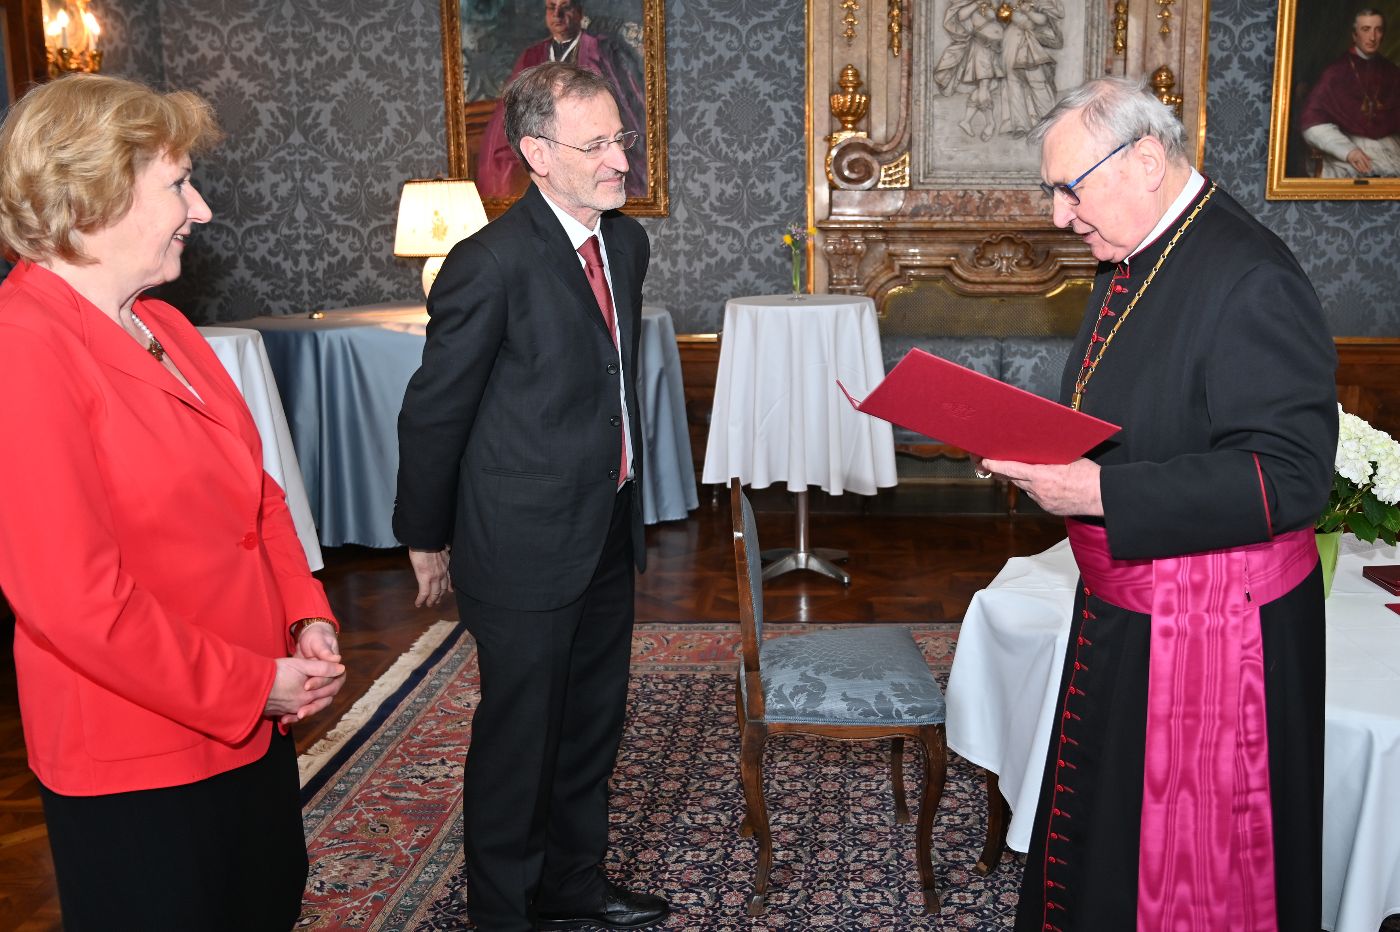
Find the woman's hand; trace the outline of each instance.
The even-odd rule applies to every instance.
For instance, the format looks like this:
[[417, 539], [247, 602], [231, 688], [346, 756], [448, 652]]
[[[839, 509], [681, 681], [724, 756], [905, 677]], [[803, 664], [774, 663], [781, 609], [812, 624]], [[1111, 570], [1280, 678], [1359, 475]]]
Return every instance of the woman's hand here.
[[302, 658], [339, 662], [341, 658], [338, 648], [337, 630], [327, 621], [319, 620], [306, 623], [299, 633], [294, 656]]
[[[290, 725], [325, 708], [343, 685], [345, 668], [342, 664], [329, 660], [296, 656], [275, 659], [276, 671], [273, 685], [265, 706], [264, 715], [284, 725]], [[310, 629], [302, 632], [303, 640]], [[298, 653], [302, 649], [299, 640]]]

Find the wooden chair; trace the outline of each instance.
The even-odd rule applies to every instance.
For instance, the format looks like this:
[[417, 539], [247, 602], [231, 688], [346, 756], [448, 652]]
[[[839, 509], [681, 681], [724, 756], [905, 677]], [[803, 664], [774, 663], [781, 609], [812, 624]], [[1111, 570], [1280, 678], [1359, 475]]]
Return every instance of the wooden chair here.
[[759, 851], [753, 893], [747, 906], [750, 917], [764, 912], [772, 859], [772, 839], [764, 796], [763, 759], [765, 743], [771, 734], [797, 733], [847, 740], [891, 739], [891, 777], [897, 823], [910, 821], [903, 783], [903, 740], [912, 738], [924, 751], [926, 767], [916, 830], [918, 866], [927, 914], [939, 909], [932, 867], [931, 848], [932, 823], [946, 780], [945, 704], [942, 693], [908, 628], [892, 626], [854, 626], [763, 640], [762, 582], [758, 540], [752, 509], [737, 480], [732, 480], [731, 493], [742, 649], [736, 692], [738, 722], [741, 735], [741, 773], [747, 807], [741, 834], [757, 836]]

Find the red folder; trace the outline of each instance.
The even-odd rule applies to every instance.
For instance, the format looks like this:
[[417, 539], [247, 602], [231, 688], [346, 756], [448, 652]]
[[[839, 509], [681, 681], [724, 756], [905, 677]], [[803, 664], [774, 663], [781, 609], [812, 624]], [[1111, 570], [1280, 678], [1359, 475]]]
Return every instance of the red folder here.
[[1036, 464], [1067, 464], [1119, 431], [1119, 427], [918, 349], [913, 348], [863, 401], [856, 401], [838, 381], [838, 386], [857, 410], [907, 428], [944, 443], [955, 445], [981, 458], [1011, 460]]

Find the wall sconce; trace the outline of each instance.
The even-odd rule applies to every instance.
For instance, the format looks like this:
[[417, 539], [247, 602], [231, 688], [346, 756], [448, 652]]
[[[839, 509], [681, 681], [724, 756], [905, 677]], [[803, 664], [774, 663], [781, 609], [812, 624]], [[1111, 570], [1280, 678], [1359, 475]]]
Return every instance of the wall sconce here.
[[447, 254], [455, 244], [478, 230], [488, 222], [481, 199], [474, 183], [463, 179], [439, 179], [418, 179], [405, 182], [401, 194], [394, 247], [394, 256], [409, 258], [426, 258], [422, 279], [425, 297], [429, 292]]
[[101, 28], [94, 14], [89, 11], [86, 0], [45, 0], [43, 17], [47, 67], [51, 79], [73, 72], [100, 73], [103, 54], [99, 47]]

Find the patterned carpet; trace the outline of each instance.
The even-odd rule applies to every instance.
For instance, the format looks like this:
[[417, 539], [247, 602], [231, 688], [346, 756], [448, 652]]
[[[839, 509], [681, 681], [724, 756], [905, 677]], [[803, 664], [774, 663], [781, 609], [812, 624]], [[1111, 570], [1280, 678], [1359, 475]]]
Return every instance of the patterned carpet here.
[[[794, 738], [772, 740], [767, 760], [769, 805], [775, 836], [775, 866], [766, 917], [751, 921], [744, 912], [757, 846], [736, 832], [743, 810], [733, 705], [733, 673], [737, 631], [734, 625], [639, 625], [636, 631], [628, 725], [613, 783], [611, 873], [629, 886], [663, 894], [676, 908], [665, 929], [999, 930], [1011, 928], [1020, 864], [1010, 855], [989, 879], [971, 872], [982, 842], [985, 800], [980, 777], [967, 762], [951, 757], [948, 786], [935, 823], [935, 872], [943, 904], [939, 916], [925, 917], [914, 858], [913, 826], [893, 823], [886, 743], [843, 743]], [[420, 647], [421, 661], [406, 665], [387, 689], [381, 689], [327, 747], [314, 749], [304, 775], [311, 874], [300, 929], [457, 930], [471, 927], [466, 922], [461, 871], [461, 770], [477, 688], [473, 644], [458, 626], [442, 623]], [[917, 640], [942, 681], [951, 662], [956, 624], [913, 625]], [[922, 766], [912, 750], [905, 765], [912, 807]]]

